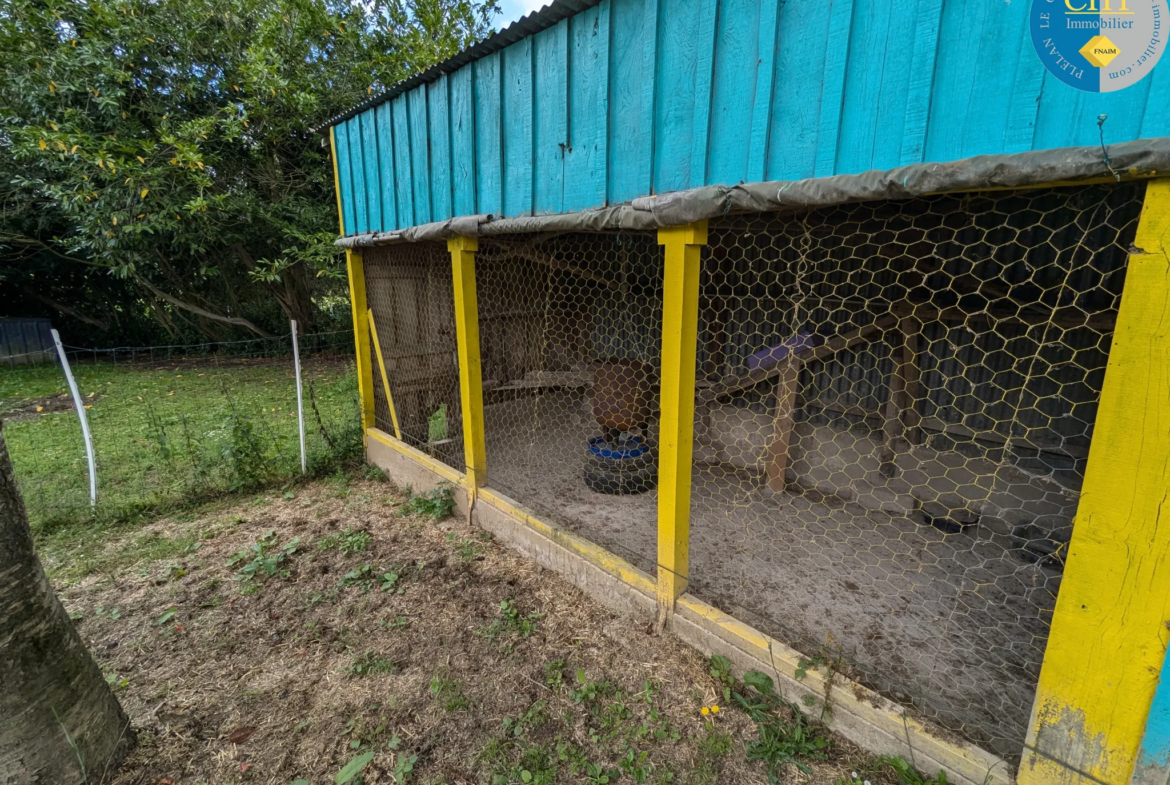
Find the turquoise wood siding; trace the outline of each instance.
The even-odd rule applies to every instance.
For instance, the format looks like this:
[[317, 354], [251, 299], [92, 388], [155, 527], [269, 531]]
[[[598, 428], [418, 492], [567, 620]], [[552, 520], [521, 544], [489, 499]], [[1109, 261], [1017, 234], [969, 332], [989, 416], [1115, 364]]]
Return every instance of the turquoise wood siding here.
[[892, 168], [905, 164], [1098, 143], [1097, 116], [1107, 114], [1106, 143], [1170, 135], [1170, 66], [1163, 65], [1136, 86], [1112, 93], [1083, 93], [1048, 75], [1029, 44], [1026, 0], [603, 0], [597, 5], [335, 126], [345, 232], [385, 231], [475, 213], [517, 216], [579, 211], [648, 195], [712, 184], [798, 179]]

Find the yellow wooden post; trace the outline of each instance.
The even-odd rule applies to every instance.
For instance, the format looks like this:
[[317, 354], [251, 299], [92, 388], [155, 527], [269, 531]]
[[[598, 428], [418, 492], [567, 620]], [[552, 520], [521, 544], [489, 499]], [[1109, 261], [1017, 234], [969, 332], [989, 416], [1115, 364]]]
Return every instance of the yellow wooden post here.
[[707, 221], [659, 229], [659, 244], [664, 245], [663, 312], [661, 367], [661, 415], [659, 435], [658, 530], [657, 586], [660, 621], [672, 612], [675, 600], [686, 590], [689, 574], [689, 525], [696, 369], [700, 259], [700, 249], [707, 243]]
[[1150, 181], [1130, 258], [1093, 434], [1083, 488], [1040, 677], [1018, 781], [1022, 785], [1127, 785], [1130, 781], [1170, 635], [1170, 403], [1170, 179]]
[[354, 250], [347, 250], [347, 267], [355, 340], [356, 368], [363, 436], [368, 429], [375, 427], [374, 386], [364, 272], [361, 252]]
[[[362, 257], [359, 251], [347, 249], [346, 253], [348, 278], [355, 343], [356, 368], [363, 439], [366, 430], [375, 427], [372, 360], [367, 315], [368, 310]], [[345, 234], [341, 192], [334, 129], [330, 128], [330, 138], [340, 230], [341, 235]]]
[[475, 256], [478, 246], [477, 238], [458, 236], [447, 240], [452, 262], [462, 413], [462, 426], [464, 443], [466, 483], [472, 502], [477, 488], [484, 484], [487, 472], [483, 408], [479, 330], [475, 275]]

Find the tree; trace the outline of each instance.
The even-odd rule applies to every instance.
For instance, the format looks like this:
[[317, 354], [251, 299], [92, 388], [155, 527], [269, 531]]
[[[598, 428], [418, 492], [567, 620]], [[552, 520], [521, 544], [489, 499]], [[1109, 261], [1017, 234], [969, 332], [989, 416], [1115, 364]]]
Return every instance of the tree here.
[[0, 421], [0, 685], [0, 783], [61, 783], [100, 782], [106, 769], [113, 770], [133, 743], [128, 720], [51, 586], [36, 555], [24, 504], [19, 494]]
[[[331, 0], [10, 0], [0, 12], [0, 275], [41, 306], [61, 312], [52, 302], [106, 325], [117, 321], [110, 308], [126, 314], [160, 311], [167, 331], [196, 330], [215, 339], [238, 327], [257, 335], [286, 329], [281, 316], [312, 326], [317, 316], [316, 298], [344, 282], [339, 257], [332, 245], [338, 225], [328, 146], [312, 126], [486, 35], [497, 0], [374, 0], [353, 4]], [[69, 264], [126, 280], [135, 298], [106, 306], [46, 292]]]

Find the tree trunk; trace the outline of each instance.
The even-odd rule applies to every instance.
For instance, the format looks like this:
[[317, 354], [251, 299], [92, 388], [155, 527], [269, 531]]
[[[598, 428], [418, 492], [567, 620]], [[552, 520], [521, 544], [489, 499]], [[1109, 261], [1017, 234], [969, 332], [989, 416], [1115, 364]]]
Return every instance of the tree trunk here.
[[[316, 310], [312, 301], [308, 272], [304, 263], [297, 263], [280, 270], [280, 281], [265, 281], [264, 285], [277, 301], [288, 318], [297, 321], [299, 334], [315, 326]], [[255, 261], [248, 250], [242, 245], [237, 243], [232, 246], [245, 268], [250, 272], [256, 269]]]
[[289, 318], [297, 321], [299, 332], [303, 333], [315, 327], [316, 317], [316, 311], [312, 299], [306, 266], [302, 262], [285, 269], [282, 273], [282, 281], [284, 288], [284, 297], [278, 298]]
[[117, 767], [134, 742], [128, 720], [47, 579], [34, 549], [26, 510], [19, 494], [0, 423], [0, 686], [0, 785], [75, 785], [82, 782], [97, 783]]

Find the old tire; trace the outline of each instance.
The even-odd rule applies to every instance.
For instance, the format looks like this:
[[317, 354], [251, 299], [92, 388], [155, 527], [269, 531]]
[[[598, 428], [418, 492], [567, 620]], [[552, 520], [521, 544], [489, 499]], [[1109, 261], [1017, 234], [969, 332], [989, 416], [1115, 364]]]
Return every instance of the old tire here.
[[643, 493], [655, 488], [657, 481], [657, 466], [645, 467], [637, 470], [605, 469], [594, 466], [586, 465], [584, 476], [586, 486], [595, 492], [613, 495], [622, 495]]

